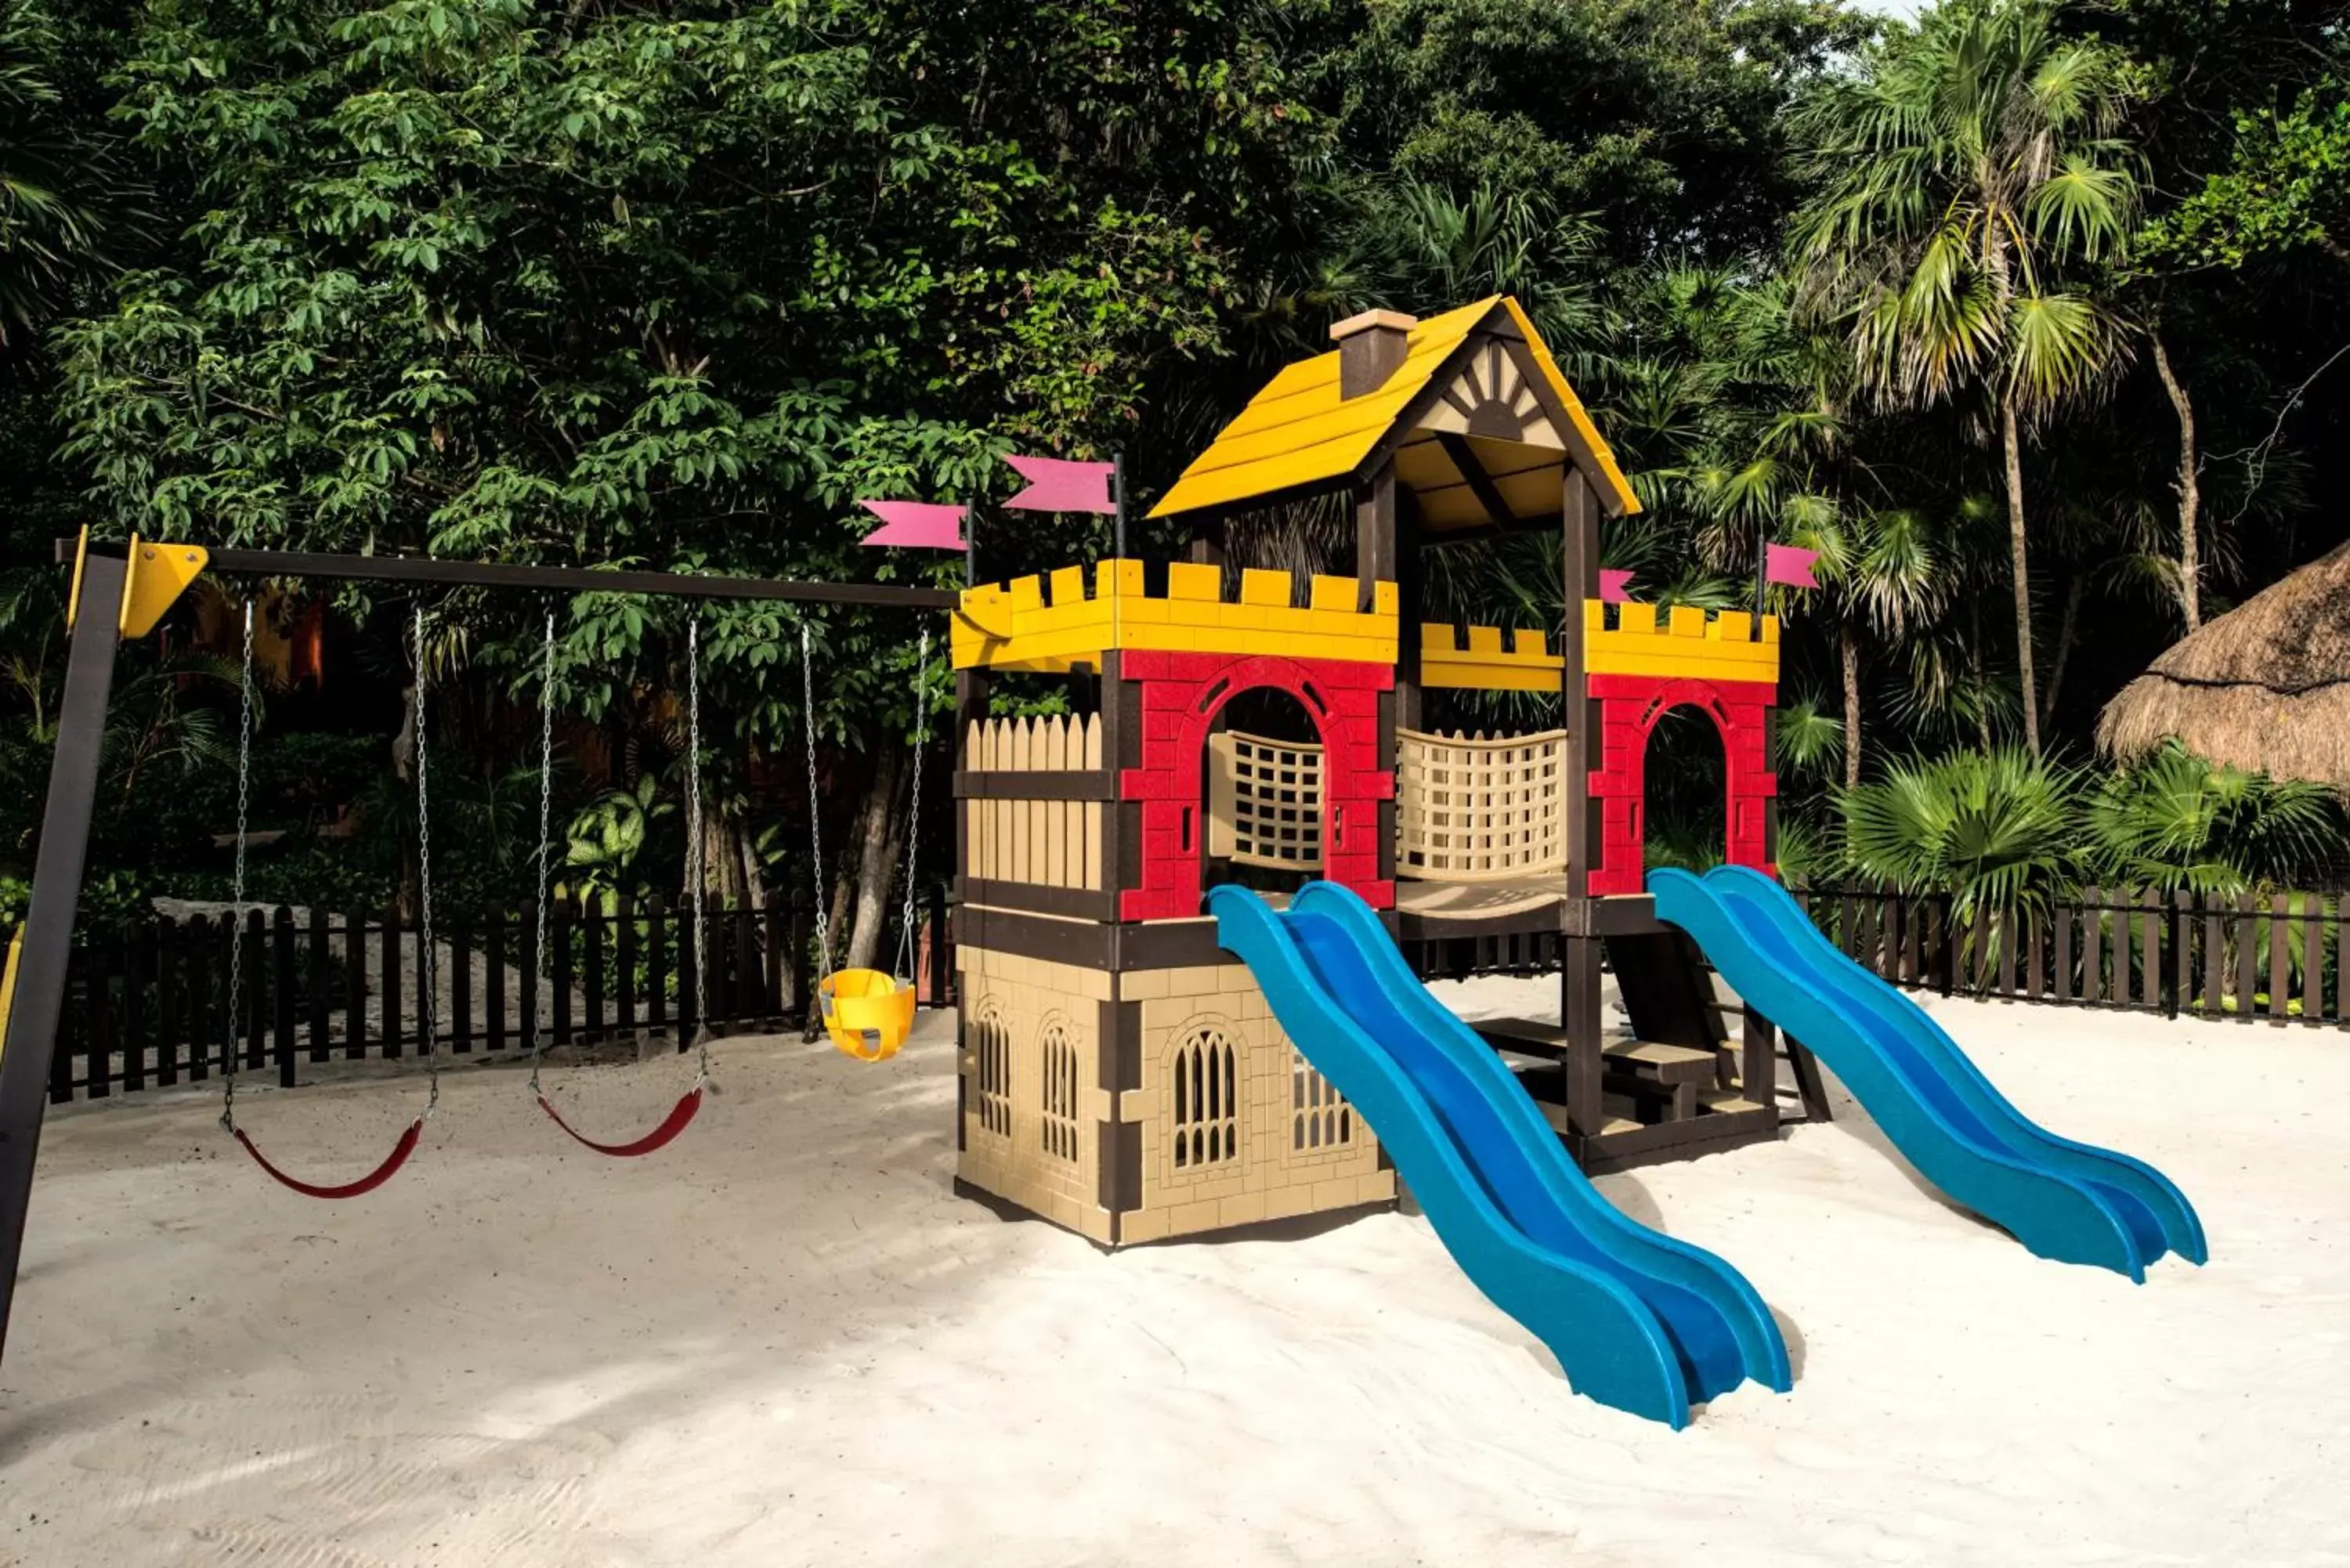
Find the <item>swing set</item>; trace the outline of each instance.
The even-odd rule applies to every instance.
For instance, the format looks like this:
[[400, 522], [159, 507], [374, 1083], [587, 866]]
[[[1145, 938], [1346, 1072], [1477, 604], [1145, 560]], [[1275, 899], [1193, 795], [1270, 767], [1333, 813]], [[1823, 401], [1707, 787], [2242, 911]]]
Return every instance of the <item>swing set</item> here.
[[[472, 564], [428, 559], [196, 546], [131, 539], [120, 555], [91, 545], [87, 533], [57, 543], [58, 559], [74, 566], [68, 608], [68, 663], [29, 908], [0, 985], [0, 1337], [5, 1336], [88, 847], [117, 647], [147, 634], [201, 573], [561, 593], [627, 593], [701, 600], [748, 600], [952, 611], [959, 600], [952, 590], [639, 571]], [[919, 718], [905, 863], [906, 893], [895, 970], [831, 969], [833, 950], [823, 876], [810, 627], [803, 618], [800, 629], [816, 904], [818, 1012], [836, 1049], [864, 1062], [886, 1060], [901, 1047], [915, 1015], [914, 872], [927, 717]], [[441, 1098], [437, 1060], [430, 1049], [437, 1006], [438, 963], [432, 917], [430, 769], [424, 679], [426, 618], [420, 606], [411, 623], [418, 682], [413, 730], [418, 820], [419, 1021], [427, 1045], [425, 1101], [379, 1165], [343, 1184], [307, 1181], [274, 1163], [236, 1119], [236, 1050], [224, 1048], [222, 1127], [269, 1177], [295, 1192], [327, 1200], [356, 1198], [383, 1186], [411, 1158]], [[696, 1072], [690, 1085], [657, 1125], [633, 1140], [603, 1142], [567, 1121], [543, 1083], [545, 1034], [533, 1012], [528, 1091], [547, 1116], [581, 1147], [611, 1158], [640, 1158], [671, 1144], [696, 1117], [711, 1086], [708, 1027], [695, 1029]], [[701, 642], [699, 618], [689, 622], [687, 727], [688, 841], [696, 983], [706, 971], [706, 866], [701, 774]], [[556, 618], [546, 614], [541, 652], [538, 842], [536, 897], [536, 952], [547, 950]], [[254, 705], [253, 604], [244, 607], [233, 905], [243, 914]], [[243, 920], [232, 939], [228, 1020], [237, 1017], [243, 981]], [[926, 667], [931, 640], [925, 622], [917, 657]]]

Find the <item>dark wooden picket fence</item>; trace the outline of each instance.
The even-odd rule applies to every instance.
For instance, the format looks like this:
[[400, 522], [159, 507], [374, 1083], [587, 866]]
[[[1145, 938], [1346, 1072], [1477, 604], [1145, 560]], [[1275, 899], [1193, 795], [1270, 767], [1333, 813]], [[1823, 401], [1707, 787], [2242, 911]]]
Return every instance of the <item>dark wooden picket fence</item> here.
[[[240, 1071], [270, 1072], [290, 1087], [306, 1064], [526, 1051], [536, 1029], [548, 1048], [623, 1041], [667, 1041], [684, 1050], [702, 1023], [723, 1033], [802, 1027], [812, 984], [812, 916], [806, 900], [709, 910], [707, 984], [696, 971], [691, 909], [654, 899], [607, 909], [558, 902], [552, 908], [543, 963], [528, 910], [436, 924], [435, 1012], [429, 1039], [421, 1025], [422, 940], [414, 924], [390, 916], [248, 909], [238, 985], [234, 924], [228, 915], [152, 919], [75, 949], [49, 1085], [53, 1103], [202, 1081], [217, 1075], [233, 1039]], [[922, 995], [932, 1003], [948, 994], [950, 944], [929, 942]], [[945, 933], [944, 888], [931, 888], [927, 931]]]
[[2350, 893], [2297, 892], [2226, 898], [2091, 888], [2033, 909], [1976, 909], [1960, 920], [1947, 895], [1905, 895], [1879, 888], [1834, 886], [1793, 889], [1814, 920], [1846, 953], [1883, 978], [1907, 987], [2009, 1000], [2284, 1023], [2350, 1026], [2343, 980], [2350, 971]]

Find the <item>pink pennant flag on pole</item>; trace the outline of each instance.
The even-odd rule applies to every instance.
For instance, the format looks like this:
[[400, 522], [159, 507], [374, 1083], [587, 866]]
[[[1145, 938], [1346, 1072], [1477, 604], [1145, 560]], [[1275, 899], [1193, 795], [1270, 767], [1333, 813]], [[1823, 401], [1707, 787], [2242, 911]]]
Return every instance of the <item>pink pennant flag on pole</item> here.
[[1818, 557], [1818, 552], [1788, 545], [1766, 545], [1765, 579], [1769, 583], [1801, 588], [1817, 588], [1819, 585], [1812, 569]]
[[1106, 462], [1086, 462], [1007, 454], [1003, 459], [1030, 483], [1004, 504], [1011, 509], [1114, 514], [1118, 509], [1109, 489], [1115, 464]]
[[1599, 597], [1603, 603], [1628, 603], [1628, 585], [1634, 574], [1629, 570], [1603, 569], [1598, 572]]
[[863, 537], [863, 545], [959, 550], [965, 548], [961, 528], [967, 510], [962, 505], [900, 501], [860, 500], [856, 504], [882, 519], [882, 525]]

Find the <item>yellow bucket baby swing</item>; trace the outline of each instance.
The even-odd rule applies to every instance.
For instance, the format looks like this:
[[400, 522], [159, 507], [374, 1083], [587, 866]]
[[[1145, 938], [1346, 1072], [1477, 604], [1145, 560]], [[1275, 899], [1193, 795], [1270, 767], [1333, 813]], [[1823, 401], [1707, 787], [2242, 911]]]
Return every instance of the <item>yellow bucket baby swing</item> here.
[[[905, 855], [904, 896], [895, 971], [853, 967], [824, 974], [816, 989], [824, 1027], [838, 1051], [862, 1061], [878, 1062], [894, 1055], [905, 1042], [916, 1016], [917, 989], [911, 979], [917, 957], [915, 875], [921, 795], [922, 763], [927, 739], [927, 704], [920, 686], [931, 641], [927, 627], [921, 634], [916, 677], [916, 729]], [[821, 973], [833, 961], [822, 852], [820, 789], [816, 761], [810, 632], [804, 620], [801, 628], [806, 745], [808, 771], [817, 968]], [[933, 933], [932, 940], [943, 940], [943, 933]]]

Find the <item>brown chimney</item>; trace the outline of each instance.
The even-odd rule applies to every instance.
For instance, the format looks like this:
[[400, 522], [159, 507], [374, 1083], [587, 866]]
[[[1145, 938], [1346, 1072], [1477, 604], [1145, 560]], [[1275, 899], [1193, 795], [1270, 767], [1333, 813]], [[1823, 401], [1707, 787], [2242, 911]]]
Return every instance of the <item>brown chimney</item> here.
[[1339, 387], [1342, 401], [1378, 390], [1389, 379], [1406, 358], [1409, 333], [1417, 323], [1415, 317], [1394, 311], [1377, 309], [1363, 312], [1332, 326], [1330, 337], [1339, 345], [1340, 367]]

